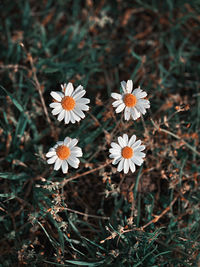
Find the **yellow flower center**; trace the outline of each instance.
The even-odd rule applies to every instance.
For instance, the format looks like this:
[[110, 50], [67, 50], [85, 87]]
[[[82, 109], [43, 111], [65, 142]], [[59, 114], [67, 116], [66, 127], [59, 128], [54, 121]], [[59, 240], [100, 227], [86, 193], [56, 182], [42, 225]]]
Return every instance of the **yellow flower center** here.
[[74, 97], [66, 96], [62, 99], [61, 104], [63, 108], [64, 109], [68, 111], [73, 110], [75, 106], [75, 100], [72, 98]]
[[134, 107], [135, 106], [137, 102], [137, 98], [132, 94], [128, 93], [130, 94], [127, 94], [125, 95], [123, 100], [126, 106], [129, 107]]
[[62, 160], [63, 160], [67, 159], [70, 155], [70, 153], [71, 153], [69, 148], [67, 146], [63, 145], [59, 146], [58, 146], [56, 150], [57, 156]]
[[131, 147], [127, 146], [123, 148], [122, 151], [122, 157], [126, 159], [128, 159], [132, 157], [134, 152], [133, 153], [133, 149]]

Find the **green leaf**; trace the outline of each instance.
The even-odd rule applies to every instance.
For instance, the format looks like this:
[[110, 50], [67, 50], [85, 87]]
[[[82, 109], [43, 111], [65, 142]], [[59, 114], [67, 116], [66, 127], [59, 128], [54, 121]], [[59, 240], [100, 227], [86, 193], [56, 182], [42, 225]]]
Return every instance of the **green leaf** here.
[[0, 174], [0, 178], [4, 179], [13, 180], [27, 179], [28, 177], [27, 173], [22, 172], [22, 173], [17, 174], [15, 173], [5, 172], [1, 172]]
[[6, 94], [10, 97], [13, 103], [21, 113], [22, 112], [24, 111], [22, 106], [21, 105], [16, 99], [17, 98], [14, 98], [12, 94], [6, 90], [3, 86], [0, 85], [0, 88], [2, 88]]

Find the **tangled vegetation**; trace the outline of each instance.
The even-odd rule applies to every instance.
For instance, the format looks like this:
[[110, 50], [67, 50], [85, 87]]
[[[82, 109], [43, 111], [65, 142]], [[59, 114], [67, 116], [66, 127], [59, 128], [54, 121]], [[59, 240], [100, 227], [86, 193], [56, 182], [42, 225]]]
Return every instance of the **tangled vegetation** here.
[[[199, 66], [200, 44], [200, 2], [193, 0], [162, 1], [146, 0], [109, 0], [64, 1], [43, 0], [39, 1], [27, 0], [1, 2], [0, 71], [1, 78], [0, 95], [0, 200], [0, 258], [1, 266], [187, 266], [198, 266], [200, 262], [200, 156], [199, 144], [200, 108]], [[64, 125], [52, 115], [49, 106], [52, 100], [50, 94], [52, 90], [60, 90], [60, 83], [71, 82], [76, 86], [82, 83], [91, 102], [85, 119], [75, 124]], [[135, 88], [140, 86], [147, 92], [151, 106], [144, 118], [125, 122], [121, 114], [116, 114], [112, 106], [111, 92], [119, 92], [121, 80], [133, 79]], [[146, 156], [144, 164], [133, 173], [119, 173], [109, 159], [110, 143], [116, 141], [117, 137], [124, 133], [130, 136], [134, 134], [146, 145]], [[79, 169], [70, 169], [68, 174], [53, 170], [52, 166], [48, 165], [45, 155], [58, 140], [63, 140], [66, 136], [78, 139], [83, 152]]]

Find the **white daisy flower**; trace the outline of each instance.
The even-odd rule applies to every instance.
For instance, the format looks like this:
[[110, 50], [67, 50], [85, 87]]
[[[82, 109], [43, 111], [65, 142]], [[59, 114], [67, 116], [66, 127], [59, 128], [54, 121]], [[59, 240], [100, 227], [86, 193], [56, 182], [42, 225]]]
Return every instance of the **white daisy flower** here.
[[128, 173], [130, 167], [131, 172], [135, 172], [135, 165], [141, 166], [143, 162], [143, 158], [145, 157], [145, 153], [141, 152], [145, 149], [145, 145], [141, 145], [141, 140], [136, 141], [136, 137], [134, 134], [128, 141], [128, 135], [123, 133], [123, 137], [118, 137], [118, 142], [119, 144], [112, 142], [111, 145], [112, 148], [109, 149], [110, 154], [110, 158], [113, 158], [113, 165], [118, 164], [117, 171], [122, 172], [120, 171], [124, 170], [124, 173]]
[[87, 98], [83, 98], [86, 92], [87, 91], [83, 90], [83, 86], [79, 85], [74, 91], [73, 83], [70, 83], [62, 85], [61, 84], [62, 92], [57, 91], [53, 91], [49, 94], [55, 99], [55, 102], [51, 103], [49, 107], [53, 108], [52, 112], [53, 116], [58, 114], [58, 121], [62, 121], [64, 119], [65, 124], [67, 124], [71, 121], [74, 124], [77, 120], [78, 122], [82, 119], [85, 118], [85, 113], [84, 115], [83, 111], [88, 111], [90, 106], [86, 105], [91, 101]]
[[63, 141], [58, 141], [54, 147], [50, 149], [48, 153], [46, 155], [47, 158], [50, 158], [47, 161], [48, 164], [54, 164], [54, 170], [59, 170], [61, 167], [64, 174], [68, 172], [68, 165], [72, 166], [74, 168], [78, 168], [80, 162], [81, 161], [77, 158], [82, 156], [82, 149], [75, 144], [79, 143], [77, 139], [71, 139], [70, 137], [66, 137]]
[[142, 99], [147, 96], [147, 93], [139, 88], [133, 90], [133, 84], [132, 80], [128, 80], [127, 83], [124, 81], [121, 82], [121, 86], [123, 90], [123, 94], [113, 93], [110, 95], [117, 101], [114, 101], [112, 105], [116, 108], [116, 113], [120, 113], [121, 112], [125, 109], [124, 116], [125, 120], [129, 120], [131, 116], [132, 117], [134, 121], [135, 120], [139, 118], [143, 113], [143, 116], [146, 112], [146, 108], [150, 108], [150, 103], [147, 99]]

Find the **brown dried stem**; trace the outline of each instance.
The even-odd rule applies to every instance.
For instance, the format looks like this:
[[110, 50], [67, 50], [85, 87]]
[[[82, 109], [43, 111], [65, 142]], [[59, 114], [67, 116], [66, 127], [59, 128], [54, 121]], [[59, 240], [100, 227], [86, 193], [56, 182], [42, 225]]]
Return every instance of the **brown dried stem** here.
[[140, 228], [139, 229], [139, 230], [143, 230], [142, 231], [151, 224], [154, 223], [155, 223], [169, 211], [176, 201], [178, 197], [178, 194], [173, 200], [168, 207], [163, 210], [161, 214], [157, 215], [154, 215], [155, 218], [150, 221], [146, 224]]
[[70, 212], [71, 212], [87, 217], [92, 217], [93, 218], [106, 220], [111, 219], [109, 217], [101, 216], [93, 215], [85, 213], [78, 211], [68, 208], [63, 208], [66, 210]]
[[64, 179], [61, 184], [61, 187], [65, 186], [67, 183], [71, 181], [79, 178], [86, 175], [90, 174], [99, 170], [105, 167], [111, 163], [112, 161], [113, 160], [108, 160], [107, 162], [94, 169], [87, 171], [83, 173], [78, 174], [67, 179]]

